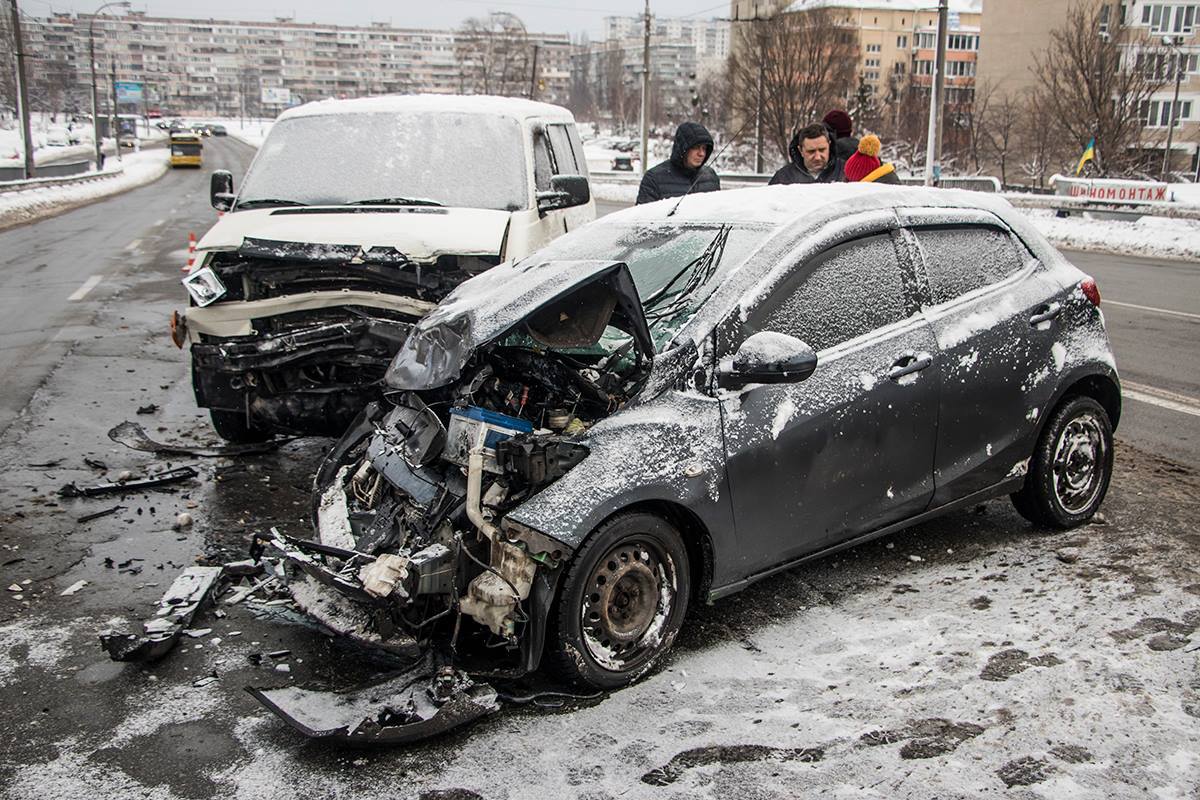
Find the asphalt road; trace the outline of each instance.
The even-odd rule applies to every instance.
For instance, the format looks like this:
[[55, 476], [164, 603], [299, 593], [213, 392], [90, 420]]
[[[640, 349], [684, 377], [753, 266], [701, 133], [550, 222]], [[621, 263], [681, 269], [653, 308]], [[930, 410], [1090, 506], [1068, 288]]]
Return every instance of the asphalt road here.
[[[411, 747], [355, 752], [303, 739], [247, 696], [243, 686], [350, 685], [374, 674], [374, 665], [286, 615], [286, 606], [248, 602], [203, 613], [200, 630], [159, 663], [145, 666], [112, 663], [97, 646], [96, 633], [143, 620], [181, 567], [242, 557], [250, 535], [273, 527], [303, 536], [312, 475], [328, 440], [300, 439], [264, 456], [238, 459], [165, 458], [115, 445], [105, 433], [121, 420], [137, 420], [157, 439], [187, 442], [214, 439], [191, 396], [186, 356], [165, 338], [166, 315], [184, 301], [178, 281], [187, 233], [208, 228], [207, 169], [243, 170], [252, 152], [234, 141], [209, 140], [205, 172], [178, 173], [124, 196], [1, 234], [0, 366], [6, 377], [0, 439], [0, 692], [0, 798], [316, 798], [354, 796], [445, 800], [543, 798], [1042, 797], [1185, 797], [1200, 791], [1200, 679], [1192, 639], [1200, 628], [1200, 514], [1194, 415], [1128, 397], [1114, 480], [1099, 523], [1069, 532], [1035, 531], [1000, 499], [778, 575], [712, 607], [695, 608], [665, 667], [633, 687], [559, 710], [513, 705], [463, 731]], [[1197, 313], [1196, 266], [1077, 255], [1101, 286], [1122, 374], [1137, 385], [1196, 397], [1196, 320], [1163, 312]], [[194, 465], [198, 477], [165, 489], [68, 500], [59, 487]]]
[[37, 388], [80, 338], [105, 334], [91, 326], [98, 305], [117, 297], [134, 277], [151, 272], [165, 277], [184, 263], [178, 251], [186, 249], [188, 232], [201, 236], [213, 223], [215, 214], [208, 201], [208, 172], [213, 169], [228, 169], [240, 177], [255, 153], [252, 148], [230, 139], [207, 139], [203, 170], [171, 170], [160, 180], [141, 188], [35, 223], [0, 232], [0, 358], [0, 373], [5, 376], [4, 392], [0, 393], [0, 435], [27, 406]]

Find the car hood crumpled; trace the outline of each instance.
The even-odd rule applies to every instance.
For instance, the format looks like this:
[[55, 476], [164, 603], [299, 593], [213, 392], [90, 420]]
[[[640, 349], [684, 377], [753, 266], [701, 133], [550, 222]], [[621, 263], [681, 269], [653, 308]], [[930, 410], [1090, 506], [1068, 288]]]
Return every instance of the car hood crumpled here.
[[[389, 368], [385, 380], [390, 389], [417, 391], [442, 387], [457, 379], [474, 351], [526, 322], [528, 327], [543, 309], [557, 308], [555, 320], [568, 329], [576, 322], [593, 330], [579, 332], [585, 338], [599, 334], [608, 318], [621, 319], [647, 358], [653, 357], [654, 348], [641, 302], [627, 265], [621, 262], [561, 260], [540, 262], [530, 257], [519, 262], [502, 264], [460, 285], [434, 310], [413, 327]], [[578, 346], [567, 341], [549, 346]]]
[[393, 249], [413, 260], [429, 260], [441, 255], [495, 256], [500, 253], [510, 218], [509, 213], [495, 210], [417, 206], [375, 207], [288, 207], [244, 210], [226, 214], [204, 236], [197, 245], [198, 251], [239, 249], [247, 239], [283, 243]]

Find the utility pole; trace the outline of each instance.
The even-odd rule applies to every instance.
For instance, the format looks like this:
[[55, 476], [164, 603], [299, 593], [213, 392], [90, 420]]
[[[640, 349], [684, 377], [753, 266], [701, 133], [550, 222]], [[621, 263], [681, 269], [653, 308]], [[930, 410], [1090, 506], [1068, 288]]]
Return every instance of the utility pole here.
[[643, 175], [647, 169], [648, 155], [648, 114], [650, 67], [650, 46], [651, 24], [650, 5], [649, 0], [645, 0], [644, 25], [643, 67], [642, 78], [642, 91], [640, 117], [641, 145], [640, 149], [641, 167]]
[[1166, 183], [1169, 179], [1170, 159], [1174, 129], [1176, 122], [1176, 111], [1179, 101], [1180, 86], [1183, 73], [1181, 66], [1181, 54], [1179, 48], [1182, 37], [1164, 37], [1164, 43], [1170, 43], [1174, 45], [1174, 56], [1173, 65], [1175, 73], [1175, 82], [1173, 99], [1169, 112], [1169, 119], [1167, 140], [1163, 158], [1161, 173], [1161, 179]]
[[536, 99], [537, 81], [538, 70], [537, 68], [539, 44], [533, 44], [533, 53], [532, 66], [530, 80], [529, 98], [532, 100]]
[[114, 138], [115, 148], [118, 162], [121, 162], [120, 135], [118, 124], [117, 88], [115, 55], [110, 54], [111, 109], [110, 124], [110, 132]]
[[28, 179], [34, 177], [36, 173], [33, 152], [24, 59], [23, 44], [17, 0], [10, 0], [12, 25], [16, 60], [16, 69], [18, 112], [21, 123], [23, 142], [23, 178]]
[[932, 186], [935, 180], [935, 166], [940, 158], [941, 151], [942, 113], [946, 64], [946, 50], [948, 19], [948, 0], [939, 0], [936, 57], [931, 85], [930, 109], [927, 133], [927, 144], [924, 182], [926, 186]]

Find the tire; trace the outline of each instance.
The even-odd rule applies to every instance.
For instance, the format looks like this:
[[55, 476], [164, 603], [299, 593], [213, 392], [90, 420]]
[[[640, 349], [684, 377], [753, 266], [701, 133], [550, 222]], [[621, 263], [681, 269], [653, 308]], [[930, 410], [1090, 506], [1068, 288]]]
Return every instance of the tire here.
[[547, 646], [549, 667], [566, 681], [592, 688], [609, 689], [625, 686], [651, 670], [672, 645], [682, 625], [690, 595], [690, 570], [686, 548], [679, 532], [659, 516], [638, 512], [619, 515], [603, 523], [585, 542], [572, 561], [563, 580], [563, 586], [553, 610]]
[[1034, 524], [1061, 529], [1076, 527], [1090, 520], [1102, 503], [1111, 480], [1113, 464], [1113, 442], [1111, 421], [1102, 405], [1090, 396], [1076, 396], [1067, 399], [1057, 408], [1042, 432], [1032, 457], [1024, 486], [1010, 497], [1019, 513]]
[[223, 439], [231, 443], [241, 444], [262, 442], [270, 438], [271, 433], [251, 427], [248, 423], [246, 414], [239, 412], [233, 412], [225, 410], [209, 409], [212, 425], [217, 434]]

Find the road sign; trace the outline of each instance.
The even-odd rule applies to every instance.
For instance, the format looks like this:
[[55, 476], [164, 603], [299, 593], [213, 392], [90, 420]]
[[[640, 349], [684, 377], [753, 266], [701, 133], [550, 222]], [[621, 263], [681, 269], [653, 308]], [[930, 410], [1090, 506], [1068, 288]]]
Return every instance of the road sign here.
[[270, 87], [264, 86], [261, 90], [261, 102], [266, 105], [289, 105], [291, 101], [290, 89], [283, 87]]
[[140, 104], [143, 99], [144, 84], [142, 82], [128, 81], [117, 81], [115, 85], [118, 104], [127, 103], [135, 103]]

